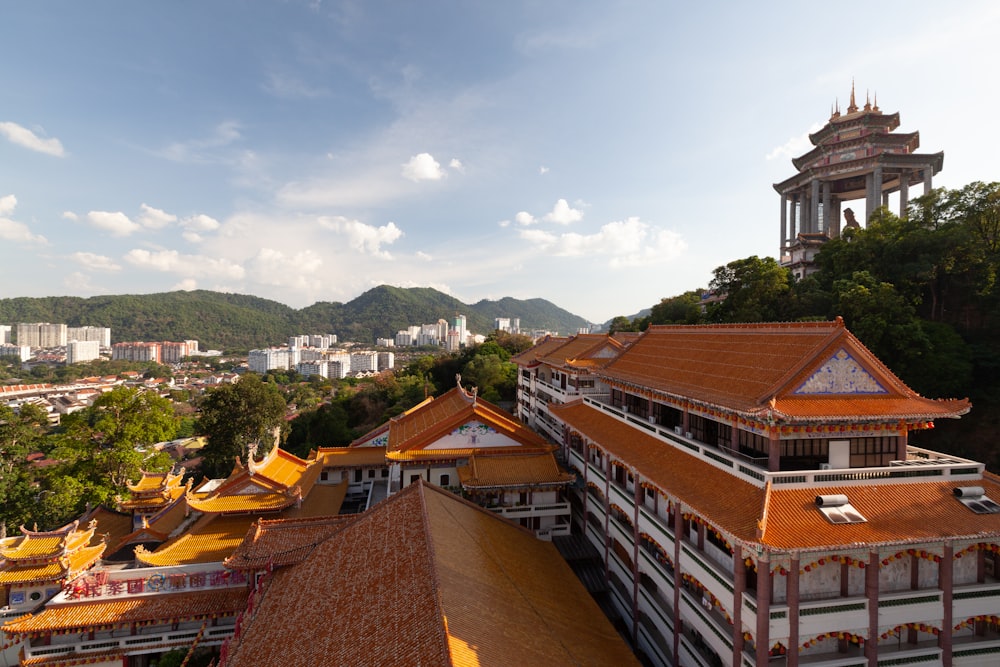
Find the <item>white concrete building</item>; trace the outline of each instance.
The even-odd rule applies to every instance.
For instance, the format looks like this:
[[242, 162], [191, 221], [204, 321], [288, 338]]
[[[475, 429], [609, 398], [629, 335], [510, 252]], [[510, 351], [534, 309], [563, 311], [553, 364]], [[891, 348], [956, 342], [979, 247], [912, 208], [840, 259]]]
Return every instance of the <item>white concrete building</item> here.
[[31, 357], [31, 348], [26, 345], [20, 345], [9, 343], [0, 344], [0, 357], [9, 357], [18, 359], [20, 361], [28, 361]]
[[354, 352], [350, 354], [350, 368], [352, 373], [363, 372], [376, 372], [379, 370], [378, 365], [378, 353], [374, 351], [361, 351], [359, 352]]
[[111, 348], [111, 329], [108, 327], [83, 326], [81, 327], [67, 327], [67, 341], [77, 340], [78, 341], [97, 341], [101, 348]]
[[100, 355], [100, 343], [96, 340], [72, 340], [68, 342], [66, 349], [66, 363], [71, 364], [80, 363], [93, 360], [98, 359]]

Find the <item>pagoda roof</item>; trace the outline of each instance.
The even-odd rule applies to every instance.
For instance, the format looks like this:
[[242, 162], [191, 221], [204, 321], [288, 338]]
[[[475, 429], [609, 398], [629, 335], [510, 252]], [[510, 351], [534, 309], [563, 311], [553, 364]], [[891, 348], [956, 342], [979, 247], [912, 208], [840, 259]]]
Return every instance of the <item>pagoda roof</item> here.
[[[496, 406], [457, 386], [420, 409], [390, 420], [390, 424], [387, 457], [391, 459], [401, 453], [425, 448], [470, 421], [477, 421], [516, 441], [523, 448], [533, 448], [544, 452], [552, 447], [540, 436], [509, 414]], [[433, 457], [455, 456], [455, 449], [434, 449]]]
[[249, 590], [243, 586], [218, 589], [156, 595], [130, 596], [108, 601], [83, 601], [49, 606], [39, 613], [25, 615], [3, 625], [3, 630], [13, 636], [37, 635], [55, 632], [73, 633], [105, 630], [127, 627], [134, 623], [166, 623], [208, 619], [221, 616], [234, 616], [245, 608]]
[[919, 132], [914, 131], [909, 133], [876, 133], [829, 142], [815, 147], [801, 156], [792, 159], [793, 165], [800, 171], [808, 167], [822, 156], [834, 154], [840, 151], [848, 150], [845, 145], [855, 144], [886, 148], [905, 148], [905, 154], [912, 154], [919, 146]]
[[25, 584], [35, 582], [57, 581], [72, 578], [77, 574], [91, 567], [104, 553], [106, 545], [103, 541], [93, 546], [85, 546], [54, 560], [35, 561], [27, 564], [19, 563], [6, 563], [0, 571], [0, 585]]
[[479, 664], [638, 665], [636, 658], [551, 544], [473, 504], [421, 481], [408, 487], [342, 527], [320, 543], [298, 564], [276, 570], [267, 580], [255, 612], [245, 615], [241, 633], [229, 643], [222, 664], [227, 666], [331, 663], [361, 665], [408, 664], [459, 665]]
[[[565, 405], [553, 406], [553, 413], [570, 428], [612, 455], [617, 461], [719, 529], [748, 544], [759, 544], [773, 550], [850, 549], [852, 544], [895, 545], [945, 539], [994, 540], [1000, 535], [1000, 514], [977, 514], [965, 506], [954, 494], [955, 488], [972, 485], [983, 487], [986, 496], [1000, 503], [1000, 479], [987, 472], [977, 481], [909, 481], [879, 484], [866, 479], [838, 485], [754, 485], [579, 400]], [[815, 501], [817, 494], [843, 494], [866, 520], [860, 523], [833, 524], [819, 511]]]
[[[899, 153], [883, 152], [873, 156], [862, 156], [850, 161], [838, 162], [827, 165], [815, 165], [797, 173], [785, 180], [772, 185], [778, 193], [787, 193], [806, 185], [819, 176], [836, 183], [843, 179], [850, 179], [878, 166], [885, 168], [917, 170], [929, 166], [935, 175], [943, 169], [944, 151], [933, 154], [915, 153]], [[915, 182], [916, 174], [912, 174], [910, 184]]]
[[472, 489], [510, 488], [544, 486], [560, 486], [570, 484], [576, 479], [575, 475], [562, 471], [559, 467], [553, 454], [549, 453], [501, 456], [489, 455], [471, 455], [468, 465], [458, 467], [459, 478], [463, 488]]
[[81, 549], [92, 539], [96, 528], [96, 523], [91, 521], [85, 529], [79, 529], [80, 520], [76, 520], [60, 528], [50, 531], [34, 531], [21, 526], [22, 536], [10, 539], [0, 550], [0, 556], [9, 563], [32, 562], [43, 560], [53, 560]]
[[133, 531], [132, 514], [121, 512], [99, 505], [82, 517], [81, 521], [96, 521], [96, 533], [107, 537], [108, 554], [112, 554], [119, 549], [126, 538]]
[[134, 494], [145, 494], [161, 492], [165, 492], [168, 488], [180, 486], [183, 476], [182, 474], [175, 475], [168, 472], [152, 472], [142, 471], [139, 481], [134, 484], [129, 484], [127, 489]]
[[883, 422], [930, 420], [963, 415], [972, 407], [967, 399], [935, 400], [924, 398], [908, 387], [871, 353], [838, 319], [832, 322], [808, 322], [686, 326], [682, 325], [653, 325], [628, 350], [596, 374], [608, 383], [664, 400], [723, 410], [749, 418], [765, 418], [783, 422], [878, 420]]

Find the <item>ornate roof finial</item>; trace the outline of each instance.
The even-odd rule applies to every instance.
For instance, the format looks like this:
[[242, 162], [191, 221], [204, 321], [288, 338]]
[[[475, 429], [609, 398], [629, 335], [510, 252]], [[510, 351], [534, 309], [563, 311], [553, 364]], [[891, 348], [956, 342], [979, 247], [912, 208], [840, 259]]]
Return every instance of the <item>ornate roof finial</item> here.
[[872, 109], [869, 90], [868, 92], [866, 89], [866, 102], [864, 108], [865, 111], [871, 111]]
[[877, 112], [875, 113], [880, 113], [880, 110], [877, 103], [877, 92], [874, 93], [874, 98], [873, 102], [872, 111]]
[[858, 111], [858, 108], [856, 104], [855, 93], [855, 84], [852, 76], [852, 84], [850, 98], [850, 103], [848, 109], [847, 108], [848, 113], [854, 113]]

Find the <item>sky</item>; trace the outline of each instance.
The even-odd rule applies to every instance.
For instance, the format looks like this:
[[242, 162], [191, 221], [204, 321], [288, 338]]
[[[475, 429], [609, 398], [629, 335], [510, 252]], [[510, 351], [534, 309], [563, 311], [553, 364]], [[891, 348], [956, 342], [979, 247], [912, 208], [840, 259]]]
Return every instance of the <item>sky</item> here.
[[1000, 3], [984, 2], [605, 2], [548, 0], [533, 2], [223, 0], [150, 2], [5, 1], [0, 42], [0, 298], [150, 293], [199, 288], [256, 295], [300, 308], [319, 301], [348, 301], [376, 285], [436, 288], [468, 303], [505, 297], [544, 298], [595, 323], [635, 314], [665, 298], [708, 286], [714, 269], [735, 259], [778, 254], [780, 200], [772, 185], [795, 174], [790, 159], [809, 150], [808, 134], [825, 125], [835, 104], [846, 110], [853, 80], [859, 104], [870, 94], [885, 113], [900, 112], [900, 132], [920, 131], [920, 153], [946, 152], [935, 187], [959, 188], [973, 181], [999, 181], [1000, 131], [993, 125], [1000, 102], [994, 71], [1000, 60]]

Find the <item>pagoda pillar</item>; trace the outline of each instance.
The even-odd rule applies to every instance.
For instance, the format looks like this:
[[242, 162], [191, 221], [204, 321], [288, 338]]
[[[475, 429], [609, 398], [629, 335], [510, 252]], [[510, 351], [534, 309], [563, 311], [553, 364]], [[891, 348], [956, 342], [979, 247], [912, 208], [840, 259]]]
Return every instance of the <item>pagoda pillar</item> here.
[[816, 232], [820, 229], [818, 223], [819, 219], [820, 187], [820, 181], [817, 179], [812, 179], [810, 186], [810, 199], [808, 232]]
[[756, 625], [756, 665], [767, 665], [769, 661], [770, 638], [769, 633], [771, 594], [772, 585], [770, 567], [770, 562], [762, 558], [757, 561], [757, 596], [755, 602], [757, 606]]
[[733, 643], [734, 641], [732, 667], [740, 667], [742, 663], [742, 657], [745, 646], [742, 617], [743, 603], [743, 596], [746, 590], [747, 568], [745, 561], [748, 555], [742, 546], [737, 544], [735, 548], [733, 561], [734, 567], [733, 586], [734, 590], [732, 607], [733, 611]]
[[907, 211], [909, 195], [908, 193], [910, 173], [908, 170], [903, 170], [900, 175], [900, 201], [899, 216], [904, 217]]
[[780, 221], [781, 233], [780, 246], [783, 251], [788, 245], [789, 236], [788, 221], [788, 207], [789, 203], [787, 195], [781, 193], [780, 198], [781, 204]]
[[831, 187], [829, 182], [824, 182], [822, 185], [822, 209], [823, 231], [829, 235], [829, 230], [831, 226], [830, 209], [831, 211]]
[[865, 572], [865, 594], [868, 605], [868, 629], [864, 651], [867, 658], [869, 667], [878, 667], [878, 631], [879, 571], [879, 555], [877, 550], [869, 552], [867, 566]]
[[874, 175], [871, 171], [865, 174], [866, 198], [866, 211], [864, 220], [867, 223], [875, 209], [874, 192]]
[[830, 216], [830, 226], [828, 229], [828, 234], [833, 238], [839, 238], [841, 231], [841, 202], [839, 198], [833, 196], [832, 200]]
[[923, 194], [925, 195], [929, 194], [932, 189], [932, 177], [933, 169], [929, 164], [923, 171], [924, 179], [924, 190]]
[[793, 193], [790, 198], [789, 235], [789, 242], [794, 241], [797, 237], [797, 235], [800, 230], [798, 229], [799, 223], [798, 206], [800, 199], [799, 195]]
[[873, 171], [872, 178], [872, 206], [867, 213], [869, 220], [876, 209], [882, 205], [883, 175], [883, 168], [880, 166], [876, 166]]
[[798, 648], [800, 643], [799, 626], [800, 580], [800, 558], [798, 553], [794, 553], [791, 557], [786, 583], [787, 587], [786, 598], [788, 609], [789, 631], [788, 645], [786, 649], [787, 667], [798, 667], [799, 661], [799, 652]]

